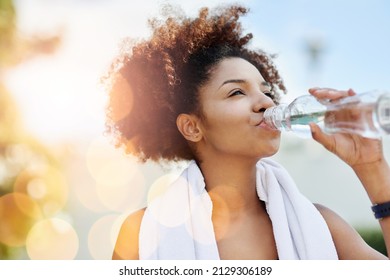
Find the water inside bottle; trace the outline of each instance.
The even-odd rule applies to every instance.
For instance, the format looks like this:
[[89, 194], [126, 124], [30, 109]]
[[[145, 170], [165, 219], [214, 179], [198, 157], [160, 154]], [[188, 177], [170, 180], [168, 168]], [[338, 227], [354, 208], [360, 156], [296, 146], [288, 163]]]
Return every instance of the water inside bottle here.
[[325, 115], [325, 111], [321, 112], [317, 112], [305, 114], [294, 115], [290, 116], [290, 120], [289, 121], [292, 132], [293, 131], [300, 136], [306, 138], [310, 138], [311, 136], [311, 132], [310, 128], [308, 124], [312, 122], [316, 123], [318, 125], [322, 128], [324, 124]]

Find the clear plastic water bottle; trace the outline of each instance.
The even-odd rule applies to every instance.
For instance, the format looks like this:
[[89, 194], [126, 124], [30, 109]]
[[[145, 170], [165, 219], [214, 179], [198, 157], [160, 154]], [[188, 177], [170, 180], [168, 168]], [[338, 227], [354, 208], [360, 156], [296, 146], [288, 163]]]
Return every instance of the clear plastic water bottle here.
[[390, 92], [386, 91], [376, 90], [339, 99], [335, 101], [331, 101], [319, 100], [311, 95], [306, 95], [299, 97], [289, 104], [281, 104], [267, 109], [264, 113], [264, 121], [269, 127], [283, 131], [293, 131], [298, 135], [304, 137], [310, 137], [311, 133], [309, 123], [313, 122], [318, 124], [325, 133], [335, 133], [342, 132], [358, 134], [364, 137], [377, 139], [390, 134]]

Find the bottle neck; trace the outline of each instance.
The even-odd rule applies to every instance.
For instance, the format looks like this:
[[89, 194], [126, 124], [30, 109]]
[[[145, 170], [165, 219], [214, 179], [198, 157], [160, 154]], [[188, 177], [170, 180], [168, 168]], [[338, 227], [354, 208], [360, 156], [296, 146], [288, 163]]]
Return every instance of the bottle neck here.
[[279, 104], [279, 105], [268, 108], [265, 111], [263, 117], [264, 122], [271, 128], [278, 130], [287, 130], [287, 128], [284, 124], [284, 112], [288, 104]]

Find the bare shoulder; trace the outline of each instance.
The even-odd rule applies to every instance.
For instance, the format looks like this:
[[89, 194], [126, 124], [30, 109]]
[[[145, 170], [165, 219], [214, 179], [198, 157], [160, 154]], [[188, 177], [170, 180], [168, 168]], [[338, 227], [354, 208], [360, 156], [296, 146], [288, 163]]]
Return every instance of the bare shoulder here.
[[127, 217], [124, 221], [119, 232], [115, 246], [113, 254], [112, 259], [116, 259], [121, 260], [119, 259], [134, 260], [139, 259], [139, 252], [138, 254], [139, 246], [139, 235], [141, 223], [145, 212], [146, 208], [135, 211]]
[[322, 205], [318, 204], [314, 204], [324, 218], [330, 230], [338, 255], [340, 259], [350, 260], [357, 259], [387, 259], [386, 257], [369, 246], [365, 242], [358, 233], [358, 232], [336, 213], [328, 208]]

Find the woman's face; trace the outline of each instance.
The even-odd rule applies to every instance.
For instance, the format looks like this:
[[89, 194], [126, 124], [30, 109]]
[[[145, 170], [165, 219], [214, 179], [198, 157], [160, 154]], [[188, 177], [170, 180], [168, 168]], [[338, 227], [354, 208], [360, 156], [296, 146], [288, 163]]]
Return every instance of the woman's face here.
[[200, 99], [202, 111], [204, 117], [201, 121], [202, 132], [203, 136], [201, 156], [207, 156], [211, 153], [217, 154], [226, 154], [257, 159], [275, 154], [279, 148], [280, 140], [280, 132], [270, 129], [262, 122], [264, 110], [275, 105], [270, 96], [270, 86], [264, 79], [258, 70], [252, 64], [245, 60], [240, 58], [228, 58], [221, 61], [213, 70], [209, 82], [200, 89]]

